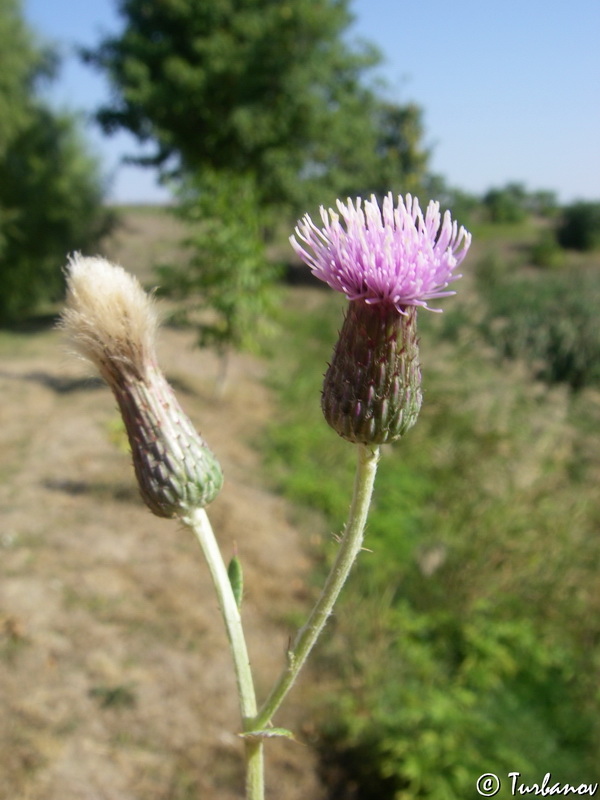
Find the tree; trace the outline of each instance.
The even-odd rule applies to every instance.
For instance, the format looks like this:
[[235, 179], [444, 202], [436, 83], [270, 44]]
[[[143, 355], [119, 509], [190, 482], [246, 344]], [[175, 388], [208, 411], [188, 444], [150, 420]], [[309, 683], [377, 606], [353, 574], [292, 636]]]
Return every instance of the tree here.
[[269, 320], [275, 313], [274, 280], [278, 273], [277, 267], [267, 258], [264, 240], [261, 234], [261, 219], [255, 183], [248, 176], [220, 171], [204, 175], [201, 188], [190, 179], [181, 191], [181, 199], [177, 213], [190, 227], [190, 233], [183, 243], [189, 256], [180, 263], [166, 265], [158, 269], [162, 292], [180, 300], [175, 318], [186, 324], [193, 324], [198, 332], [198, 345], [215, 347], [221, 359], [221, 372], [216, 390], [220, 395], [225, 388], [231, 350], [252, 350], [260, 347], [262, 335], [270, 332]]
[[518, 183], [508, 183], [504, 188], [493, 188], [488, 191], [483, 198], [483, 205], [487, 212], [490, 221], [494, 223], [516, 223], [521, 222], [527, 217], [527, 194], [523, 186]]
[[16, 134], [27, 122], [31, 110], [29, 104], [25, 101], [41, 78], [50, 76], [55, 66], [55, 61], [51, 52], [35, 46], [33, 38], [21, 19], [19, 0], [0, 0], [0, 50], [2, 57], [2, 70], [0, 70], [0, 158], [4, 158], [7, 148]]
[[[379, 193], [383, 194], [391, 189], [400, 192], [417, 192], [423, 185], [426, 175], [430, 151], [423, 147], [424, 130], [422, 109], [414, 103], [401, 106], [391, 102], [381, 102], [378, 107], [375, 128], [377, 135], [376, 153], [380, 161], [379, 179], [381, 183]], [[387, 184], [391, 176], [400, 183], [397, 187]]]
[[[400, 107], [383, 100], [364, 82], [367, 72], [380, 58], [373, 47], [352, 48], [344, 38], [351, 20], [347, 0], [119, 0], [117, 4], [125, 26], [119, 35], [103, 39], [96, 49], [82, 51], [86, 61], [107, 73], [114, 91], [110, 103], [99, 110], [97, 117], [106, 132], [127, 129], [141, 141], [155, 143], [154, 153], [137, 161], [157, 166], [183, 188], [182, 218], [193, 227], [185, 243], [192, 254], [186, 263], [161, 269], [162, 286], [187, 302], [198, 327], [200, 344], [214, 343], [222, 351], [248, 344], [269, 314], [269, 289], [275, 274], [265, 255], [265, 241], [284, 212], [298, 213], [317, 203], [331, 203], [339, 196], [414, 190], [425, 169], [428, 154], [420, 147], [421, 115], [417, 106]], [[207, 306], [213, 313], [206, 321]]]
[[18, 0], [0, 0], [0, 50], [3, 65], [10, 65], [0, 75], [0, 323], [15, 322], [36, 307], [39, 301], [57, 299], [62, 289], [62, 266], [69, 251], [92, 246], [107, 229], [111, 217], [102, 206], [103, 189], [96, 160], [89, 155], [81, 139], [74, 116], [54, 113], [39, 97], [39, 82], [42, 77], [51, 77], [56, 61], [52, 53], [38, 46], [23, 21]]
[[444, 210], [449, 209], [452, 213], [453, 218], [459, 219], [466, 226], [471, 225], [476, 217], [481, 205], [481, 201], [479, 197], [464, 190], [449, 185], [443, 176], [437, 174], [427, 175], [425, 183], [426, 194], [437, 199]]
[[201, 174], [205, 169], [253, 175], [262, 205], [288, 203], [297, 207], [306, 203], [312, 188], [326, 186], [336, 193], [377, 189], [400, 181], [401, 176], [422, 170], [426, 155], [416, 151], [412, 139], [421, 121], [412, 106], [404, 109], [381, 101], [364, 82], [364, 75], [380, 59], [373, 47], [351, 48], [343, 38], [351, 21], [347, 0], [161, 0], [120, 0], [119, 9], [126, 25], [121, 35], [104, 39], [96, 50], [83, 51], [85, 59], [107, 73], [114, 89], [111, 104], [100, 109], [97, 117], [107, 132], [125, 128], [142, 140], [156, 143], [155, 153], [142, 161], [179, 173]]
[[578, 201], [564, 208], [557, 229], [557, 238], [560, 245], [565, 248], [583, 251], [588, 251], [600, 248], [600, 203], [593, 202]]

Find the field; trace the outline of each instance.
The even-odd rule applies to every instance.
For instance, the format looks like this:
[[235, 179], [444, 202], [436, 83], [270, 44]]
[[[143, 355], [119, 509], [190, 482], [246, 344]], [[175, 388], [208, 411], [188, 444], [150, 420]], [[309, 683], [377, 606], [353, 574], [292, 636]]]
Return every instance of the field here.
[[[425, 402], [418, 425], [399, 444], [384, 450], [364, 554], [308, 670], [275, 721], [297, 732], [298, 742], [276, 741], [268, 748], [267, 797], [276, 800], [461, 800], [472, 795], [478, 774], [519, 770], [532, 782], [551, 770], [558, 781], [597, 781], [598, 716], [600, 519], [600, 395], [597, 378], [597, 256], [569, 256], [573, 264], [544, 271], [527, 261], [537, 226], [479, 231], [456, 298], [446, 301], [444, 315], [420, 315]], [[0, 707], [0, 800], [234, 800], [242, 797], [241, 749], [232, 668], [209, 578], [197, 545], [188, 532], [149, 514], [138, 498], [124, 436], [110, 393], [81, 362], [69, 355], [59, 333], [43, 322], [24, 331], [0, 332], [3, 451], [1, 464]], [[160, 334], [159, 358], [183, 405], [222, 463], [227, 483], [209, 512], [226, 558], [237, 549], [245, 569], [244, 619], [261, 697], [281, 665], [289, 636], [306, 610], [347, 512], [354, 451], [325, 426], [319, 408], [320, 383], [341, 319], [342, 299], [312, 286], [282, 288], [278, 337], [267, 346], [269, 357], [233, 356], [226, 393], [218, 395], [220, 364], [212, 352], [195, 348], [193, 332], [167, 325]], [[151, 264], [177, 259], [179, 228], [172, 218], [152, 209], [130, 209], [105, 251], [152, 286]]]

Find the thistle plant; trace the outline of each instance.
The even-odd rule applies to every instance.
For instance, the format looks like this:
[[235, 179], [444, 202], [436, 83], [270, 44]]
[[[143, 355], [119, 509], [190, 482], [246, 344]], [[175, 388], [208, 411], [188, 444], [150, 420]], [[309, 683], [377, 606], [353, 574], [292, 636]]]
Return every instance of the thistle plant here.
[[240, 613], [242, 568], [237, 555], [226, 569], [205, 509], [221, 489], [222, 477], [218, 462], [179, 405], [155, 360], [156, 311], [136, 280], [119, 267], [98, 258], [73, 257], [67, 268], [67, 305], [61, 322], [79, 353], [95, 364], [115, 395], [126, 426], [141, 494], [148, 507], [157, 515], [178, 518], [196, 534], [210, 570], [229, 639], [236, 676], [247, 771], [246, 800], [264, 799], [263, 750], [267, 738], [292, 735], [272, 722], [327, 621], [362, 546], [381, 445], [399, 440], [415, 423], [422, 403], [419, 346], [416, 329], [418, 307], [429, 308], [428, 301], [453, 294], [448, 288], [470, 246], [471, 236], [432, 201], [423, 214], [416, 198], [387, 195], [381, 209], [376, 199], [337, 202], [338, 211], [321, 209], [322, 229], [305, 215], [290, 240], [293, 248], [316, 276], [347, 296], [350, 304], [323, 384], [322, 407], [326, 421], [340, 436], [357, 446], [358, 461], [349, 513], [333, 565], [312, 610], [288, 648], [286, 662], [265, 701], [258, 707]]

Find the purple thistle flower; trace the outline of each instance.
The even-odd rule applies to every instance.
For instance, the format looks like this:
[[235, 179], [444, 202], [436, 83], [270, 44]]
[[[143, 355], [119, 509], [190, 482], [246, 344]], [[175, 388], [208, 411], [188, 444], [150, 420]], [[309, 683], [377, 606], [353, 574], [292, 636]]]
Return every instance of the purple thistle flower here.
[[471, 236], [462, 226], [460, 230], [447, 211], [442, 218], [438, 202], [430, 202], [424, 216], [417, 199], [408, 194], [395, 205], [391, 191], [384, 199], [381, 210], [375, 196], [364, 203], [360, 198], [336, 203], [340, 213], [320, 207], [324, 228], [319, 229], [307, 214], [298, 224], [290, 241], [295, 251], [311, 268], [314, 275], [347, 296], [350, 302], [323, 384], [322, 408], [326, 421], [343, 438], [363, 445], [377, 445], [398, 440], [415, 424], [422, 404], [421, 375], [417, 329], [417, 306], [428, 308], [427, 301], [453, 294], [447, 287], [461, 275], [453, 274], [471, 246]]
[[[384, 198], [382, 211], [374, 195], [363, 204], [361, 198], [337, 203], [339, 213], [321, 207], [320, 212], [324, 227], [319, 230], [307, 213], [299, 223], [290, 241], [298, 256], [310, 266], [313, 274], [334, 289], [343, 293], [351, 300], [362, 300], [369, 304], [383, 303], [392, 305], [403, 315], [407, 306], [420, 306], [428, 308], [427, 301], [454, 294], [446, 290], [449, 283], [461, 277], [452, 273], [464, 258], [471, 244], [471, 234], [451, 220], [450, 212], [446, 211], [442, 219], [438, 202], [430, 201], [424, 216], [417, 198], [399, 196], [396, 208], [391, 192]], [[314, 252], [309, 252], [301, 242]]]

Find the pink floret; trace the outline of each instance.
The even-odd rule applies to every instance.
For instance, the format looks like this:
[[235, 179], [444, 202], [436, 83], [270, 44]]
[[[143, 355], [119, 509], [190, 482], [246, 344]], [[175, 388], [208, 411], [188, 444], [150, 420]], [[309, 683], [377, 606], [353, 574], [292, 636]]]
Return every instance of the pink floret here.
[[391, 303], [403, 314], [406, 306], [420, 306], [428, 308], [427, 301], [454, 294], [446, 288], [461, 275], [453, 273], [463, 260], [471, 244], [471, 234], [451, 220], [450, 212], [446, 211], [442, 219], [438, 202], [430, 201], [424, 217], [417, 198], [399, 196], [397, 206], [390, 192], [384, 199], [382, 210], [374, 196], [363, 204], [362, 198], [337, 203], [339, 212], [321, 207], [322, 228], [318, 228], [308, 214], [299, 222], [290, 241], [297, 254], [311, 269], [314, 275], [352, 300], [362, 299], [368, 303]]

